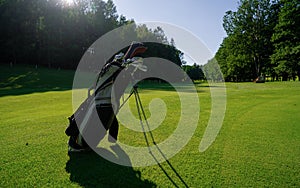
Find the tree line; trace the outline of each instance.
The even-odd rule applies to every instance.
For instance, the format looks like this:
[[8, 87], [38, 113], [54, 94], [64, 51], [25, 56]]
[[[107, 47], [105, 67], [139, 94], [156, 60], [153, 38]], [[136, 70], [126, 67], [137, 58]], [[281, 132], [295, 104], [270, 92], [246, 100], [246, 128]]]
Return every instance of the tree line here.
[[[192, 65], [184, 65], [182, 52], [176, 49], [174, 39], [168, 40], [162, 28], [149, 29], [146, 25], [136, 25], [133, 19], [129, 20], [123, 15], [118, 15], [113, 0], [102, 1], [96, 0], [73, 0], [72, 6], [63, 0], [0, 0], [0, 63], [23, 64], [33, 64], [39, 66], [58, 67], [62, 68], [75, 69], [84, 53], [93, 42], [104, 34], [118, 27], [130, 25], [130, 27], [123, 29], [121, 35], [116, 37], [120, 40], [125, 36], [133, 36], [138, 41], [152, 40], [158, 42], [147, 44], [149, 48], [145, 57], [159, 57], [170, 60], [183, 68], [192, 79], [204, 79], [203, 71], [210, 77], [206, 79], [233, 81], [250, 81], [260, 76], [269, 77], [273, 80], [284, 80], [300, 78], [300, 4], [298, 0], [240, 0], [237, 11], [227, 11], [223, 18], [223, 26], [227, 34], [213, 59], [204, 66]], [[219, 64], [224, 77], [217, 70]]]
[[152, 29], [147, 28], [146, 25], [136, 25], [134, 20], [128, 20], [125, 16], [117, 14], [116, 7], [112, 0], [105, 1], [97, 0], [75, 0], [71, 3], [66, 3], [69, 1], [59, 0], [0, 0], [0, 51], [0, 63], [23, 64], [33, 64], [39, 66], [58, 67], [62, 68], [75, 69], [84, 53], [92, 43], [104, 34], [118, 27], [130, 25], [131, 26], [122, 30], [121, 36], [116, 36], [118, 40], [122, 40], [122, 37], [132, 36], [138, 41], [150, 40], [156, 42], [147, 44], [149, 49], [146, 55], [168, 59], [181, 67], [183, 53], [176, 49], [174, 39], [168, 40], [164, 33], [163, 29], [159, 27]]
[[[213, 67], [218, 63], [226, 81], [250, 81], [260, 76], [269, 77], [273, 80], [284, 80], [300, 78], [300, 4], [299, 0], [240, 0], [237, 11], [227, 11], [223, 18], [223, 26], [227, 34], [223, 41], [214, 58], [208, 62], [206, 66], [211, 72], [215, 70]], [[220, 79], [221, 75], [215, 74], [215, 79]]]

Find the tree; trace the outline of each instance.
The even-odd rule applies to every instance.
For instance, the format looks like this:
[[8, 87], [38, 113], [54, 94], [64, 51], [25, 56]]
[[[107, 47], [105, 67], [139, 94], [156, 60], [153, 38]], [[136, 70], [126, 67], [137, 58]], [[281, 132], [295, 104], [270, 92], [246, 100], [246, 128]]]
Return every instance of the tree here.
[[253, 67], [253, 63], [251, 63], [251, 58], [248, 52], [248, 50], [245, 46], [247, 45], [242, 41], [242, 36], [238, 35], [231, 35], [231, 36], [224, 39], [215, 57], [220, 66], [221, 69], [224, 75], [225, 80], [228, 81], [245, 81], [250, 79], [252, 75], [256, 75]]
[[[75, 68], [86, 49], [98, 38], [105, 33], [115, 28], [119, 25], [118, 16], [116, 12], [116, 8], [111, 0], [106, 2], [95, 0], [74, 0], [74, 4], [71, 6], [60, 0], [2, 0], [0, 3], [0, 23], [3, 27], [0, 28], [0, 48], [1, 52], [0, 57], [0, 62], [26, 63], [52, 66], [56, 67]], [[120, 18], [123, 24], [127, 23], [126, 18], [124, 17]]]
[[273, 51], [273, 47], [270, 41], [273, 31], [275, 25], [273, 21], [274, 15], [275, 14], [272, 10], [272, 3], [268, 0], [240, 0], [238, 10], [235, 12], [231, 11], [227, 11], [223, 19], [223, 26], [228, 36], [223, 42], [217, 53], [216, 57], [221, 66], [223, 72], [226, 72], [225, 77], [231, 79], [235, 77], [241, 80], [253, 79], [263, 74], [265, 74], [270, 62], [269, 58]]
[[188, 65], [184, 65], [183, 68], [183, 69], [187, 74], [190, 78], [190, 79], [194, 81], [197, 80], [203, 80], [205, 77], [203, 72], [199, 64], [198, 66], [195, 62], [192, 66]]
[[206, 64], [202, 67], [203, 71], [205, 74], [205, 76], [207, 80], [216, 81], [224, 81], [223, 74], [221, 73], [219, 65], [216, 59], [217, 58], [212, 58], [214, 59], [209, 60], [207, 64]]
[[300, 2], [297, 0], [281, 0], [282, 6], [279, 13], [279, 21], [274, 30], [274, 33], [272, 37], [272, 41], [275, 47], [275, 53], [271, 56], [272, 64], [274, 65], [276, 73], [281, 75], [283, 80], [287, 80], [291, 76], [295, 81], [296, 75], [300, 78]]
[[118, 27], [123, 26], [118, 35], [112, 40], [121, 41], [129, 37], [138, 41], [154, 41], [154, 43], [149, 45], [148, 56], [153, 56], [167, 59], [181, 66], [182, 54], [175, 46], [170, 45], [162, 28], [159, 27], [152, 30], [143, 25], [139, 26], [134, 24], [134, 20], [127, 20], [125, 16], [118, 16], [115, 5], [112, 0], [105, 1], [93, 0], [74, 0], [72, 6], [64, 1], [58, 0], [0, 0], [0, 24], [4, 27], [0, 27], [0, 63], [4, 62], [23, 63], [65, 68], [75, 69], [84, 53], [92, 43], [104, 34]]

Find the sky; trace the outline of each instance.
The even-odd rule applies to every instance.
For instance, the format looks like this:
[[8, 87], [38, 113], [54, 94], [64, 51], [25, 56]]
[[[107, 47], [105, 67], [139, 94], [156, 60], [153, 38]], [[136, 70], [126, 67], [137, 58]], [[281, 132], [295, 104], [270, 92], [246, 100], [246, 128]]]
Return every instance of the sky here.
[[[203, 42], [203, 43], [211, 52], [207, 60], [212, 58], [217, 51], [223, 39], [226, 35], [222, 25], [223, 21], [223, 17], [226, 11], [231, 10], [236, 11], [238, 4], [238, 0], [168, 0], [112, 0], [116, 6], [118, 15], [124, 15], [128, 19], [134, 19], [136, 23], [153, 22], [163, 22], [178, 26], [190, 32]], [[179, 39], [174, 38], [177, 45]]]

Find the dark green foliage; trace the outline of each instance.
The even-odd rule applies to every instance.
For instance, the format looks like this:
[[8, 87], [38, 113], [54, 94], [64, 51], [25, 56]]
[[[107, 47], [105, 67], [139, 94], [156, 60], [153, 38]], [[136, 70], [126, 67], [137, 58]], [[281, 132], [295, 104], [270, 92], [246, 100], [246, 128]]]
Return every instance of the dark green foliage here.
[[220, 68], [216, 59], [217, 58], [214, 58], [210, 60], [209, 59], [208, 63], [203, 66], [203, 71], [205, 74], [206, 80], [215, 81], [224, 81], [223, 74], [221, 72]]
[[188, 65], [183, 65], [183, 69], [187, 74], [190, 78], [190, 79], [194, 81], [197, 80], [204, 80], [205, 78], [204, 74], [200, 65], [194, 64], [192, 66]]
[[271, 77], [273, 80], [281, 78], [286, 81], [291, 78], [295, 80], [297, 75], [300, 78], [300, 3], [296, 0], [274, 0], [276, 1], [264, 0], [260, 1], [256, 0], [240, 0], [237, 12], [230, 11], [226, 12], [223, 21], [223, 26], [228, 35], [223, 41], [215, 57], [217, 59], [226, 81], [248, 81], [262, 75]]
[[223, 21], [224, 28], [228, 35], [224, 40], [216, 55], [218, 61], [224, 74], [226, 80], [231, 80], [244, 81], [252, 79], [266, 73], [270, 63], [270, 59], [269, 58], [273, 51], [273, 47], [270, 40], [276, 23], [276, 11], [274, 11], [274, 5], [268, 0], [240, 0], [237, 12], [230, 11], [226, 12]]
[[281, 0], [282, 6], [279, 13], [279, 20], [274, 30], [274, 33], [272, 37], [272, 41], [275, 47], [275, 52], [271, 57], [272, 63], [275, 68], [275, 73], [281, 76], [283, 80], [287, 80], [289, 77], [295, 80], [296, 75], [300, 76], [300, 2], [296, 0]]
[[2, 28], [0, 36], [1, 40], [0, 48], [3, 53], [1, 53], [1, 62], [40, 64], [57, 67], [74, 68], [86, 49], [96, 38], [100, 36], [108, 30], [107, 26], [112, 24], [109, 19], [105, 19], [103, 11], [106, 9], [104, 2], [88, 1], [79, 0], [75, 2], [74, 6], [69, 6], [60, 1], [49, 1], [43, 0], [35, 1], [31, 0], [9, 1], [8, 0], [1, 4], [2, 13], [0, 19], [1, 25], [6, 25]]
[[182, 60], [181, 58], [182, 56], [182, 52], [177, 49], [173, 46], [167, 44], [155, 43], [145, 43], [148, 49], [147, 50], [143, 56], [144, 57], [157, 57], [165, 59], [170, 61], [174, 63], [179, 66], [183, 65], [182, 64]]
[[92, 43], [104, 34], [118, 27], [130, 24], [130, 26], [123, 29], [119, 36], [116, 36], [116, 40], [122, 40], [129, 35], [139, 41], [146, 41], [149, 39], [163, 44], [156, 48], [150, 46], [148, 52], [151, 56], [166, 58], [180, 66], [182, 54], [174, 46], [170, 45], [161, 27], [159, 27], [153, 30], [149, 29], [144, 25], [140, 26], [135, 25], [133, 20], [127, 20], [125, 16], [117, 14], [116, 8], [112, 0], [105, 1], [91, 0], [74, 0], [72, 5], [66, 3], [66, 1], [56, 0], [51, 1], [43, 0], [4, 0], [0, 2], [0, 23], [3, 27], [0, 27], [0, 63], [25, 64], [44, 65], [50, 67], [55, 67], [75, 69], [81, 58], [84, 53]]

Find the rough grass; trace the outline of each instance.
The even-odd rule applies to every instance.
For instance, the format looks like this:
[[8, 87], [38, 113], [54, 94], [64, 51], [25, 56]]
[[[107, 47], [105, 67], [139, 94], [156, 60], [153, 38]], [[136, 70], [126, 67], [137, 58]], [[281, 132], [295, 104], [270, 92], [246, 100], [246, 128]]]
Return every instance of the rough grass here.
[[[67, 137], [64, 133], [67, 122], [67, 118], [72, 112], [71, 99], [72, 71], [41, 69], [36, 70], [29, 67], [18, 67], [10, 68], [1, 64], [0, 113], [0, 142], [1, 146], [0, 155], [0, 187], [116, 187], [170, 187], [174, 186], [162, 171], [158, 165], [147, 167], [135, 168], [120, 166], [105, 160], [93, 153], [67, 156]], [[203, 153], [199, 153], [199, 145], [210, 114], [210, 92], [206, 84], [197, 84], [201, 108], [200, 118], [197, 130], [191, 140], [181, 151], [170, 160], [171, 164], [190, 187], [300, 187], [300, 180], [300, 89], [300, 82], [278, 82], [265, 84], [243, 83], [227, 83], [227, 108], [224, 123], [219, 135], [213, 145]], [[154, 85], [145, 85], [140, 88], [142, 99], [148, 114], [147, 104], [154, 98], [158, 97], [164, 100], [168, 107], [168, 115], [163, 124], [153, 132], [157, 142], [163, 141], [174, 131], [178, 118], [178, 112], [180, 108], [176, 93], [163, 87], [158, 88]], [[120, 131], [120, 141], [139, 146], [145, 145], [142, 135], [121, 126]], [[179, 187], [184, 187], [178, 178], [165, 162], [161, 164]], [[129, 104], [133, 106], [133, 100]]]

